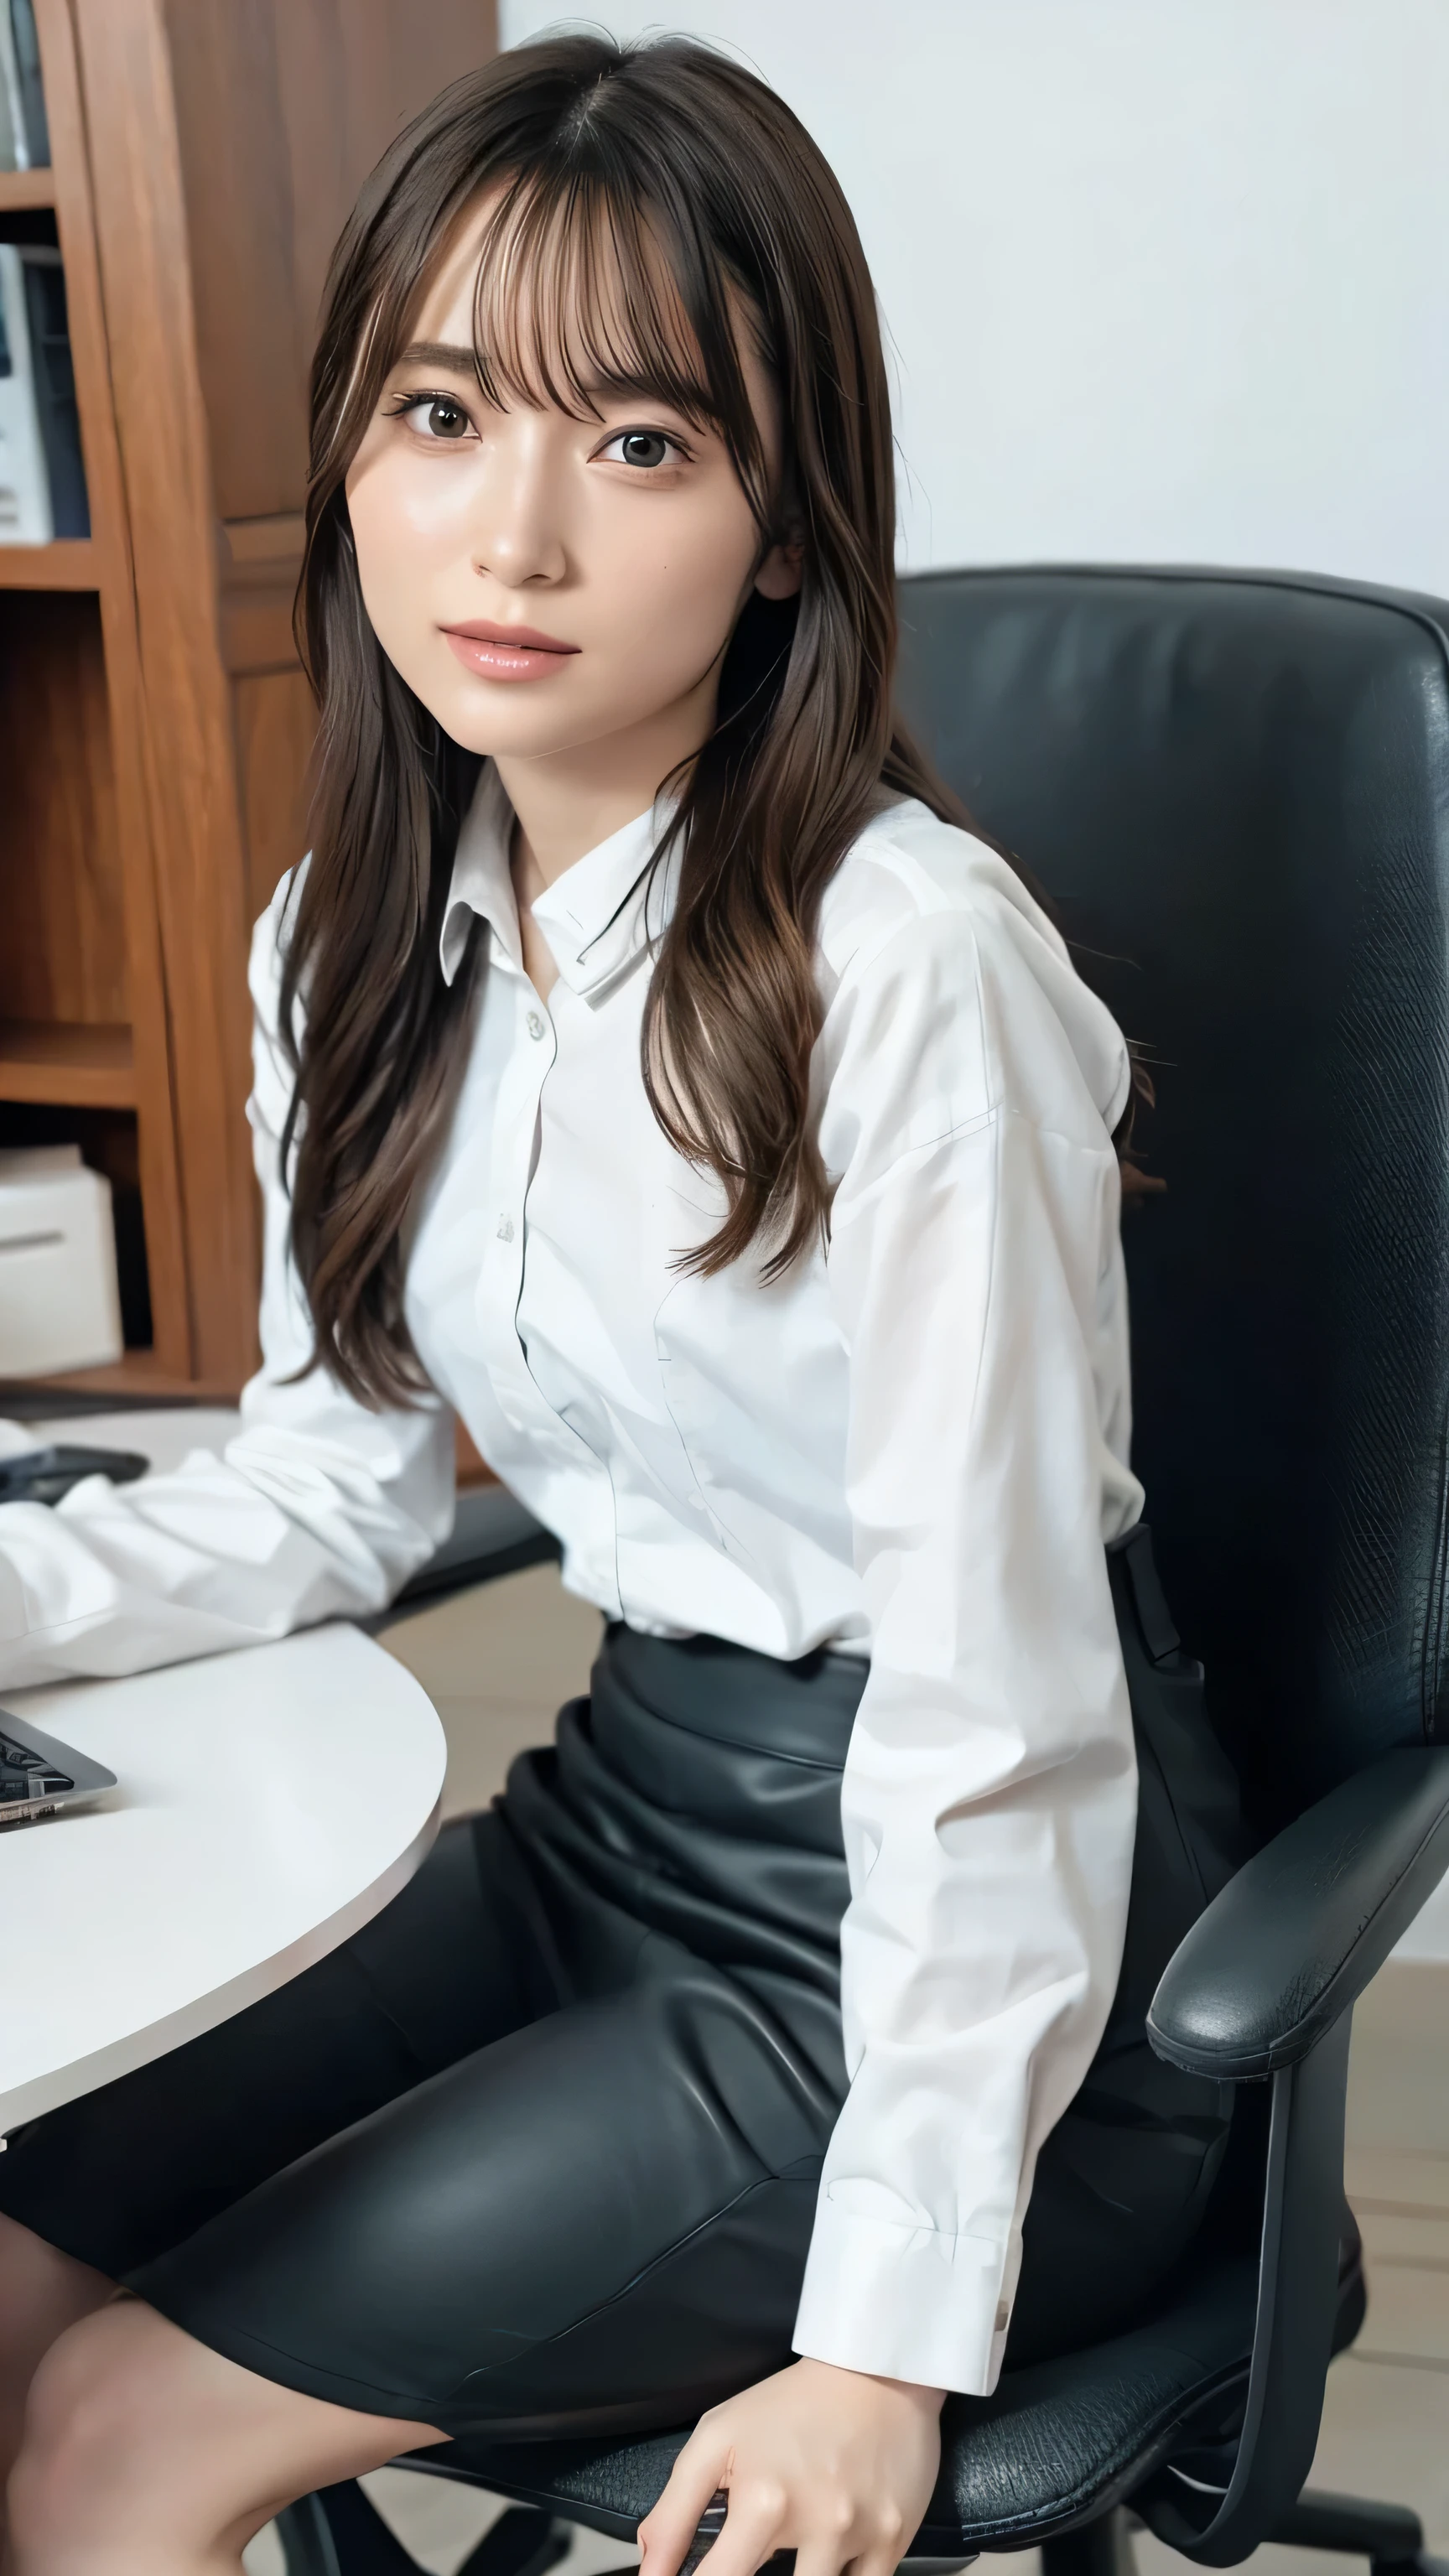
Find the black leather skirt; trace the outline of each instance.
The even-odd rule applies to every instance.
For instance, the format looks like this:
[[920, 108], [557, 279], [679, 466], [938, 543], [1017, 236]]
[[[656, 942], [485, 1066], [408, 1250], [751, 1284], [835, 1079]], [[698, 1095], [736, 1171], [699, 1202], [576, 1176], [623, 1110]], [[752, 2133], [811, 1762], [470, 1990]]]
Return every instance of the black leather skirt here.
[[[846, 2085], [839, 2022], [839, 1925], [849, 1896], [839, 1817], [839, 1778], [868, 1668], [860, 1658], [823, 1651], [788, 1666], [706, 1638], [667, 1644], [611, 1628], [589, 1699], [561, 1712], [554, 1752], [523, 1757], [510, 1776], [506, 1804], [568, 1951], [560, 1966], [578, 1994], [615, 1979], [643, 1926], [721, 1969], [760, 2006], [829, 2087], [832, 2125]], [[1028, 2215], [1007, 2363], [1024, 2363], [1095, 2340], [1141, 2313], [1195, 2231], [1226, 2145], [1233, 2089], [1183, 2075], [1152, 2054], [1145, 2018], [1157, 1981], [1183, 1934], [1246, 1855], [1236, 1781], [1206, 1718], [1201, 1667], [1183, 1653], [1156, 1576], [1148, 1529], [1139, 1526], [1107, 1552], [1139, 1762], [1139, 1818], [1124, 1959], [1108, 2028], [1082, 2088], [1042, 2149]]]
[[[587, 1698], [564, 1708], [553, 1747], [522, 1756], [494, 1810], [448, 1828], [412, 1885], [372, 1925], [286, 1988], [170, 2056], [14, 2133], [0, 2164], [0, 2209], [131, 2288], [208, 2345], [267, 2377], [352, 2408], [496, 2438], [674, 2425], [786, 2361], [825, 2146], [845, 2090], [838, 1996], [840, 1923], [847, 1893], [839, 1814], [839, 1781], [866, 1668], [831, 1651], [788, 1665], [714, 1640], [666, 1641], [609, 1628]], [[1143, 1536], [1112, 1552], [1112, 1573], [1137, 1728], [1143, 1790], [1127, 1954], [1111, 2025], [1084, 2088], [1042, 2152], [1008, 2357], [1021, 2361], [1111, 2332], [1147, 2305], [1196, 2225], [1225, 2141], [1230, 2096], [1160, 2065], [1147, 2048], [1142, 2019], [1161, 1965], [1235, 1859], [1233, 1791], [1202, 1714], [1200, 1681], [1165, 1628]]]

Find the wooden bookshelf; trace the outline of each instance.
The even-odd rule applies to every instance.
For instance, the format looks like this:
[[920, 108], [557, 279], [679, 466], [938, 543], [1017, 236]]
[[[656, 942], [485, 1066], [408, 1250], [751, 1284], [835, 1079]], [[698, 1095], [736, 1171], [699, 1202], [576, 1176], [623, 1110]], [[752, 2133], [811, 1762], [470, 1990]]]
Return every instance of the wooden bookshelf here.
[[53, 207], [55, 200], [54, 172], [50, 166], [20, 171], [0, 170], [0, 214], [15, 211], [26, 211]]
[[61, 1397], [77, 1395], [133, 1406], [184, 1401], [232, 1405], [238, 1391], [228, 1378], [213, 1383], [167, 1370], [151, 1349], [128, 1350], [119, 1363], [22, 1380], [0, 1381], [0, 1417], [5, 1413], [7, 1392], [14, 1391], [31, 1399], [52, 1392]]
[[0, 1100], [16, 1103], [53, 1103], [68, 1106], [133, 1110], [137, 1104], [132, 1036], [129, 1026], [73, 1022], [0, 1020]]
[[95, 592], [99, 589], [98, 553], [92, 539], [59, 539], [44, 545], [0, 545], [0, 589]]
[[359, 184], [403, 121], [496, 47], [492, 0], [35, 0], [53, 167], [0, 175], [0, 239], [55, 239], [62, 254], [92, 532], [90, 538], [0, 552], [0, 1144], [68, 1133], [138, 1201], [153, 1339], [113, 1369], [49, 1381], [60, 1391], [143, 1398], [233, 1396], [254, 1364], [259, 1228], [244, 1107], [250, 1069], [246, 960], [251, 922], [301, 851], [314, 714], [290, 633], [305, 491], [307, 368], [325, 262]]

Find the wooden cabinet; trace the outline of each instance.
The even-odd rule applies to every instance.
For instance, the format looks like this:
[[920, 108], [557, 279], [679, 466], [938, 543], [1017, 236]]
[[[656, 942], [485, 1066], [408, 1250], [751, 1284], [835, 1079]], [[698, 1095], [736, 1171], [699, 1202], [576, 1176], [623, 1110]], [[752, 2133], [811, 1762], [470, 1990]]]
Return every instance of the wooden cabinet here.
[[497, 42], [493, 0], [35, 0], [54, 167], [0, 176], [0, 238], [58, 241], [64, 273], [93, 534], [44, 547], [0, 547], [0, 1142], [73, 1136], [114, 1181], [127, 1297], [126, 1360], [69, 1383], [141, 1393], [234, 1392], [254, 1362], [259, 1219], [244, 1117], [250, 1032], [245, 969], [251, 921], [303, 848], [312, 709], [290, 636], [305, 484], [307, 371], [318, 296], [332, 244], [363, 176], [400, 126], [449, 80], [489, 58]]

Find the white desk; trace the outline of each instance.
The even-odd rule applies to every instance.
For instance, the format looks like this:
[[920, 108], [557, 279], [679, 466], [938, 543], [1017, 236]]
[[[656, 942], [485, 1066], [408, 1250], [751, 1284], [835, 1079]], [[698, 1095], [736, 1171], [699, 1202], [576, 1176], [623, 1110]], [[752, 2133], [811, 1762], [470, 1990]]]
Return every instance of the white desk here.
[[420, 1684], [355, 1628], [334, 1624], [264, 1647], [115, 1681], [88, 1682], [3, 1694], [3, 1704], [114, 1770], [120, 1784], [102, 1802], [0, 1835], [0, 1948], [7, 1999], [0, 2017], [0, 2132], [144, 2064], [282, 1985], [378, 1913], [414, 1872], [435, 1834], [445, 1765], [444, 1732]]

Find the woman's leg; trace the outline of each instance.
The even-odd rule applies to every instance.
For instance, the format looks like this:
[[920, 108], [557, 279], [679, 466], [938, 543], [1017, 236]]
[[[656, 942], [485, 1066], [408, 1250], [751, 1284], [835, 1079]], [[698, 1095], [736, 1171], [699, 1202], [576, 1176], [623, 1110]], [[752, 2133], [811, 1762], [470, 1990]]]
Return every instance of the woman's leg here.
[[0, 2214], [0, 2485], [7, 2478], [19, 2449], [28, 2389], [42, 2358], [61, 2334], [114, 2297], [114, 2285], [105, 2275], [52, 2247], [26, 2227]]
[[407, 1889], [363, 1930], [275, 1993], [172, 2052], [17, 2129], [0, 2159], [0, 2213], [114, 2283], [180, 2242], [310, 2149], [558, 2000], [536, 1975], [531, 1934], [509, 1893], [509, 1850], [496, 1819], [488, 1816], [447, 1826]]
[[834, 2092], [795, 2056], [775, 2018], [724, 1976], [660, 1942], [632, 1989], [551, 2015], [489, 2045], [328, 2141], [135, 2277], [133, 2295], [78, 2323], [54, 2345], [37, 2374], [10, 2496], [16, 2576], [233, 2576], [244, 2543], [284, 2502], [465, 2430], [536, 2431], [675, 2423], [785, 2360]]
[[559, 2011], [478, 2051], [303, 2159], [130, 2281], [137, 2298], [237, 2366], [344, 2410], [390, 2418], [433, 2425], [449, 2435], [487, 2431], [499, 2438], [676, 2424], [785, 2361], [836, 2092], [798, 2057], [775, 2017], [724, 1975], [658, 1941], [633, 1988]]
[[138, 2301], [126, 2298], [72, 2326], [50, 2349], [32, 2384], [24, 2448], [10, 2482], [10, 2537], [15, 2576], [229, 2576], [236, 2576], [243, 2547], [281, 2506], [316, 2488], [380, 2465], [397, 2453], [444, 2438], [426, 2424], [359, 2413], [297, 2393], [226, 2360]]
[[[275, 1995], [166, 2057], [14, 2132], [0, 2162], [0, 2494], [15, 2457], [32, 2376], [56, 2338], [114, 2298], [115, 2283], [318, 2144], [553, 2002], [553, 1990], [533, 1959], [531, 1936], [510, 1894], [511, 1864], [494, 1818], [448, 1827], [410, 1887], [362, 1933]], [[49, 2447], [54, 2448], [54, 2406], [48, 2401]], [[123, 2302], [112, 2317], [137, 2313]]]

